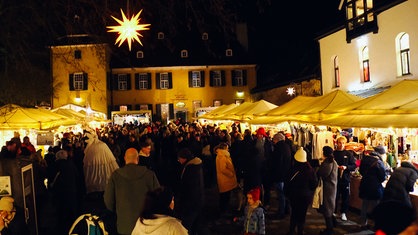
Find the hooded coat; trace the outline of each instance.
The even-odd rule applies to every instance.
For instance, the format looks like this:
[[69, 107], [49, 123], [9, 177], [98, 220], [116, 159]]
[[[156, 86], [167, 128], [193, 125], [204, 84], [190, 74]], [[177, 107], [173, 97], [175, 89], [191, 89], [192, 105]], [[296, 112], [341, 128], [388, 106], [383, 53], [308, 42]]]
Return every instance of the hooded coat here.
[[228, 150], [220, 149], [218, 149], [217, 152], [216, 161], [216, 165], [217, 179], [219, 192], [221, 193], [230, 191], [234, 189], [238, 186], [236, 174], [234, 166]]
[[384, 188], [382, 184], [386, 178], [386, 172], [384, 164], [377, 152], [371, 152], [370, 155], [366, 155], [362, 158], [360, 166], [359, 171], [362, 176], [360, 183], [359, 190], [359, 196], [361, 199], [374, 200], [378, 200], [382, 199]]
[[117, 217], [117, 230], [119, 234], [131, 234], [137, 220], [142, 212], [146, 194], [148, 191], [156, 189], [160, 186], [159, 182], [154, 172], [145, 168], [147, 167], [133, 164], [128, 164], [121, 168], [120, 168], [113, 172], [106, 187], [104, 194], [104, 202], [108, 210], [116, 213]]
[[384, 190], [383, 197], [382, 201], [389, 201], [393, 200], [398, 201], [402, 203], [411, 207], [413, 206], [410, 197], [409, 193], [414, 191], [414, 186], [418, 177], [418, 171], [412, 163], [408, 162], [402, 162], [400, 167], [396, 168], [391, 175], [388, 181]]

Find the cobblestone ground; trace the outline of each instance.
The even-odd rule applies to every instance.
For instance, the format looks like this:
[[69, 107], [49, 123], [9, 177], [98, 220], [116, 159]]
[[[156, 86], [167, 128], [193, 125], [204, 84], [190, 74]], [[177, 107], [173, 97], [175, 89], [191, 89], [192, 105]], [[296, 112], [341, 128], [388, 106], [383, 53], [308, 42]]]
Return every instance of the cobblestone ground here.
[[[209, 232], [210, 235], [241, 235], [241, 226], [232, 222], [232, 218], [241, 214], [236, 210], [238, 206], [236, 194], [231, 196], [231, 209], [227, 215], [221, 219], [219, 218], [218, 203], [218, 192], [215, 184], [215, 186], [206, 189], [206, 203], [204, 213]], [[277, 210], [277, 202], [275, 193], [271, 192], [271, 206], [268, 208], [266, 216], [266, 235], [284, 235], [288, 232], [289, 222], [289, 216], [286, 216], [284, 219], [280, 220], [275, 219], [274, 216]], [[333, 230], [335, 235], [363, 235], [374, 234], [373, 230], [361, 230], [359, 224], [360, 219], [358, 211], [351, 211], [347, 214], [348, 220], [346, 221], [342, 221], [337, 217], [338, 226]], [[39, 208], [42, 214], [38, 219], [39, 231], [39, 235], [57, 235], [53, 229], [56, 222], [54, 211], [47, 208]], [[322, 215], [312, 208], [307, 212], [307, 220], [305, 226], [305, 235], [317, 235], [321, 230], [325, 229], [325, 224]], [[102, 201], [98, 198], [89, 200], [88, 205], [85, 205], [86, 212], [90, 211], [94, 211], [104, 206], [97, 202]]]
[[[238, 206], [236, 196], [232, 196], [231, 201], [231, 210], [225, 218], [219, 219], [218, 216], [218, 208], [217, 210], [218, 200], [217, 189], [215, 187], [207, 189], [207, 193], [205, 213], [211, 235], [236, 235], [241, 234], [241, 226], [238, 225], [232, 222], [232, 217], [239, 215], [239, 212], [235, 210]], [[289, 216], [287, 215], [284, 219], [280, 220], [275, 219], [273, 215], [277, 212], [276, 194], [273, 191], [271, 201], [272, 205], [268, 208], [266, 216], [266, 235], [284, 235], [288, 232], [289, 222]], [[363, 235], [374, 234], [374, 231], [370, 230], [361, 230], [359, 223], [360, 219], [358, 211], [352, 210], [347, 213], [348, 221], [343, 221], [339, 218], [337, 218], [338, 225], [334, 229], [334, 235]], [[325, 229], [325, 223], [322, 215], [315, 210], [315, 209], [310, 208], [307, 214], [307, 220], [305, 226], [305, 235], [317, 235], [321, 230]]]

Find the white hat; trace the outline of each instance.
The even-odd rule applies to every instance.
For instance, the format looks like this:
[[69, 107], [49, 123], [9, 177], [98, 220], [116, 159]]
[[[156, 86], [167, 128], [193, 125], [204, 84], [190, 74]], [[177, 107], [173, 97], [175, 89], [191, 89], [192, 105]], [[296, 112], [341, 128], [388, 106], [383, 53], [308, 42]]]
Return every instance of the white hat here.
[[11, 197], [9, 197], [5, 196], [7, 197], [2, 197], [0, 200], [0, 210], [8, 211], [12, 211], [14, 207], [13, 203], [14, 201], [15, 200]]
[[307, 162], [307, 155], [306, 151], [303, 150], [303, 147], [299, 147], [299, 148], [295, 154], [294, 157], [296, 161], [301, 162]]

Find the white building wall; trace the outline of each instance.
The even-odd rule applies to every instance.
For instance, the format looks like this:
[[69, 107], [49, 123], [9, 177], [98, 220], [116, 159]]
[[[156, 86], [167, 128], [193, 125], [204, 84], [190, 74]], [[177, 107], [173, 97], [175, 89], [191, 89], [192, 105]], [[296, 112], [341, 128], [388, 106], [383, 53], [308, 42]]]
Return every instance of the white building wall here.
[[[347, 43], [345, 29], [340, 30], [319, 40], [323, 89], [324, 94], [331, 92], [335, 89], [339, 89], [346, 91], [364, 90], [393, 84], [405, 79], [411, 79], [416, 78], [413, 73], [418, 73], [418, 28], [416, 24], [418, 21], [418, 0], [409, 0], [380, 13], [377, 17], [379, 30], [377, 34], [369, 33], [354, 39]], [[409, 33], [410, 53], [410, 65], [411, 75], [401, 76], [397, 76], [397, 60], [396, 45], [396, 37], [403, 32]], [[368, 46], [369, 52], [370, 82], [363, 82], [362, 77], [361, 50], [364, 46]], [[334, 59], [337, 55], [339, 59], [340, 81], [340, 88], [334, 88]]]

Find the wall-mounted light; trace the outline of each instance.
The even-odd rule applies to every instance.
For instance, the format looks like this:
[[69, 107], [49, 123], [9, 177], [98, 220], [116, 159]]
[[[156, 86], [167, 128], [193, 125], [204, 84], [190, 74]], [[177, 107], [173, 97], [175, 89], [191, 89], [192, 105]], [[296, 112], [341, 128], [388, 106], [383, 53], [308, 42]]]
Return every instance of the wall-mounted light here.
[[76, 91], [75, 103], [76, 102], [78, 103], [82, 101], [80, 94], [80, 91]]
[[244, 97], [244, 92], [242, 91], [237, 91], [236, 93], [237, 97]]

